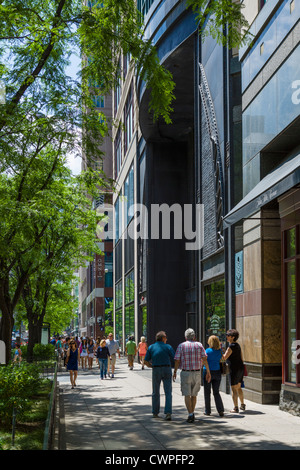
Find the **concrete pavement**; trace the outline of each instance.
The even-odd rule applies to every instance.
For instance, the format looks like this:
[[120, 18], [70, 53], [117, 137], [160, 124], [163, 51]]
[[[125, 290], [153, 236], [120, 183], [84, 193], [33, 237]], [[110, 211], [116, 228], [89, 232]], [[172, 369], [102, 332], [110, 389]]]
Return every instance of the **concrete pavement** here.
[[79, 369], [76, 389], [71, 389], [68, 372], [63, 371], [58, 374], [59, 394], [58, 421], [55, 439], [55, 449], [64, 450], [94, 450], [105, 451], [102, 458], [115, 458], [124, 451], [137, 455], [136, 451], [158, 451], [196, 454], [200, 450], [300, 450], [300, 418], [279, 410], [277, 405], [262, 405], [246, 400], [246, 411], [236, 415], [229, 412], [232, 408], [232, 400], [230, 395], [221, 393], [225, 408], [225, 414], [223, 418], [217, 414], [212, 397], [212, 416], [204, 416], [204, 399], [202, 387], [198, 397], [194, 423], [186, 423], [187, 415], [180, 389], [180, 374], [173, 386], [173, 413], [171, 423], [163, 420], [164, 395], [161, 389], [161, 418], [153, 418], [151, 410], [151, 396], [152, 390], [151, 369], [142, 370], [140, 365], [136, 363], [133, 371], [129, 370], [126, 358], [117, 359], [115, 378], [100, 380], [98, 367], [95, 360], [92, 371]]

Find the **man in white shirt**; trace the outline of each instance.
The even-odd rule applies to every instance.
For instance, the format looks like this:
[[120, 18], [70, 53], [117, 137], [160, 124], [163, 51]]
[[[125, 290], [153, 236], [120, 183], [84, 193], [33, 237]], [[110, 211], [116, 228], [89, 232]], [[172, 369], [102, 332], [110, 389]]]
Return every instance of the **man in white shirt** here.
[[[114, 378], [115, 365], [116, 361], [116, 353], [118, 353], [120, 359], [120, 352], [119, 345], [118, 341], [117, 341], [113, 339], [113, 335], [114, 334], [110, 333], [107, 340], [106, 339], [106, 344], [109, 350], [110, 357], [108, 357], [108, 376], [112, 378]], [[110, 372], [110, 365], [111, 367], [111, 375]]]

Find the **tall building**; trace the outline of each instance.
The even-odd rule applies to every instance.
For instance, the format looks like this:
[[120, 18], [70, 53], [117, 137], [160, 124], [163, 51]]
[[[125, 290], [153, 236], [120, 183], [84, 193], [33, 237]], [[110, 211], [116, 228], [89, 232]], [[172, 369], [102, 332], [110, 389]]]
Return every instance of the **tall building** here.
[[[112, 191], [103, 188], [99, 188], [99, 193], [93, 202], [93, 208], [101, 214], [105, 214], [107, 218], [102, 231], [98, 230], [94, 238], [98, 238], [97, 244], [103, 254], [92, 254], [93, 258], [92, 262], [87, 262], [86, 266], [79, 269], [79, 276], [80, 280], [79, 289], [79, 309], [78, 313], [79, 321], [79, 325], [78, 332], [80, 336], [84, 336], [96, 338], [105, 336], [105, 324], [109, 323], [110, 315], [112, 314], [113, 288], [113, 241], [112, 220], [113, 216], [112, 205]], [[103, 159], [87, 159], [83, 155], [82, 162], [82, 171], [86, 170], [87, 166], [92, 166], [94, 170], [102, 170], [108, 179], [113, 177], [113, 167], [112, 136], [110, 132], [109, 135], [105, 136], [100, 148], [103, 155]], [[100, 87], [94, 86], [91, 89], [93, 103], [96, 110], [104, 114], [108, 123], [112, 117], [112, 96], [108, 95], [102, 96]], [[89, 8], [93, 8], [96, 2], [90, 0], [85, 3]]]
[[299, 393], [300, 371], [297, 355], [300, 317], [299, 286], [300, 225], [299, 210], [300, 192], [299, 188], [300, 102], [300, 46], [300, 4], [294, 0], [259, 2], [255, 9], [252, 1], [245, 2], [247, 12], [252, 19], [251, 30], [253, 37], [252, 48], [243, 48], [239, 55], [242, 71], [242, 140], [243, 162], [242, 168], [243, 198], [225, 215], [225, 223], [235, 235], [235, 303], [236, 325], [241, 334], [245, 358], [250, 376], [246, 378], [247, 397], [262, 403], [278, 403], [279, 399], [283, 409], [294, 408], [300, 414], [300, 397]]
[[[169, 344], [175, 347], [181, 342], [186, 328], [193, 327], [204, 345], [211, 334], [217, 334], [225, 347], [227, 329], [235, 327], [240, 331], [240, 342], [248, 371], [245, 381], [245, 398], [262, 403], [279, 403], [283, 410], [292, 407], [300, 414], [299, 384], [300, 368], [298, 357], [300, 322], [299, 272], [300, 252], [299, 125], [300, 94], [299, 3], [295, 0], [243, 0], [244, 10], [253, 38], [252, 45], [230, 50], [221, 46], [210, 36], [201, 36], [193, 13], [181, 0], [138, 0], [137, 5], [144, 16], [145, 34], [156, 46], [161, 63], [172, 72], [176, 86], [172, 125], [167, 125], [162, 121], [154, 122], [149, 112], [149, 91], [128, 66], [128, 59], [120, 56], [120, 66], [124, 69], [123, 78], [114, 94], [114, 112], [124, 127], [113, 131], [114, 175], [117, 181], [119, 193], [114, 196], [115, 221], [114, 262], [115, 331], [123, 349], [128, 335], [146, 336], [148, 343], [154, 342], [156, 331], [166, 330]], [[130, 235], [135, 223], [141, 231], [143, 219], [134, 216], [130, 208], [133, 202], [146, 208], [148, 236], [133, 239]], [[200, 206], [204, 236], [200, 249], [191, 249], [191, 238]], [[187, 228], [184, 216], [187, 209], [192, 207], [193, 225]], [[229, 391], [228, 382], [223, 378], [222, 389]], [[184, 236], [177, 235], [180, 227], [184, 230]]]
[[119, 85], [115, 90], [113, 96], [113, 114], [115, 121], [120, 124], [112, 130], [113, 142], [113, 156], [114, 168], [113, 172], [117, 190], [114, 194], [113, 202], [115, 211], [114, 266], [114, 302], [115, 336], [120, 343], [121, 349], [125, 350], [125, 340], [131, 335], [137, 335], [138, 327], [137, 278], [138, 274], [137, 261], [137, 241], [127, 235], [135, 223], [132, 210], [132, 205], [137, 202], [137, 190], [138, 186], [137, 175], [137, 144], [140, 139], [140, 132], [138, 118], [138, 110], [136, 88], [136, 82], [133, 65], [129, 56], [120, 55], [119, 60], [120, 77]]
[[[114, 172], [120, 193], [114, 196], [116, 234], [114, 249], [114, 272], [116, 335], [123, 345], [129, 335], [146, 336], [149, 343], [154, 341], [157, 330], [167, 330], [169, 342], [175, 347], [182, 341], [186, 327], [193, 326], [203, 343], [211, 333], [216, 331], [225, 343], [226, 326], [231, 323], [226, 312], [225, 263], [225, 250], [222, 217], [226, 212], [227, 197], [230, 192], [226, 187], [226, 180], [233, 178], [229, 163], [234, 162], [236, 174], [241, 175], [241, 117], [240, 66], [237, 53], [229, 52], [209, 37], [201, 38], [194, 15], [183, 1], [137, 1], [138, 7], [144, 16], [145, 36], [156, 45], [160, 61], [172, 72], [176, 86], [172, 126], [160, 121], [154, 123], [149, 111], [149, 92], [141, 81], [124, 67], [124, 79], [114, 94], [114, 110], [125, 126], [125, 134], [117, 129], [114, 134]], [[142, 205], [147, 209], [148, 235], [134, 240], [130, 236], [133, 225], [138, 222], [130, 211], [131, 202]], [[201, 250], [194, 248], [191, 235], [200, 205], [204, 219], [204, 243]], [[180, 226], [185, 236], [179, 236], [177, 230]], [[128, 62], [121, 56], [120, 65]], [[238, 200], [239, 195], [237, 189], [234, 197]]]

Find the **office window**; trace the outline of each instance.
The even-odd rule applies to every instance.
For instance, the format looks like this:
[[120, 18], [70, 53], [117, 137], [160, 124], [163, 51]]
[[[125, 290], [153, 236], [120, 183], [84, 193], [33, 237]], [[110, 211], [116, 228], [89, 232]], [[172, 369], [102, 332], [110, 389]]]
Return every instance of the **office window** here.
[[125, 80], [126, 77], [130, 67], [130, 63], [131, 57], [129, 53], [123, 56], [123, 79]]
[[121, 133], [121, 129], [119, 129], [115, 140], [115, 177], [116, 179], [120, 171], [122, 163], [122, 144]]
[[138, 9], [142, 14], [144, 16], [147, 14], [150, 8], [154, 2], [156, 0], [137, 0], [137, 7]]
[[114, 92], [114, 113], [116, 114], [118, 109], [121, 97], [121, 57], [119, 60], [117, 71], [116, 84]]
[[134, 210], [133, 206], [134, 202], [134, 171], [133, 166], [132, 166], [125, 181], [124, 187], [125, 205], [125, 226], [127, 226], [132, 218], [133, 216]]
[[100, 95], [94, 95], [92, 98], [94, 106], [97, 108], [104, 108], [105, 104], [104, 97]]
[[124, 146], [124, 153], [126, 154], [127, 151], [131, 142], [133, 135], [134, 125], [133, 104], [133, 86], [131, 85], [126, 101], [124, 109], [124, 123], [125, 127]]
[[105, 287], [113, 287], [113, 252], [105, 252]]
[[115, 242], [117, 242], [122, 234], [122, 202], [120, 201], [120, 197], [118, 197], [118, 198], [115, 205]]

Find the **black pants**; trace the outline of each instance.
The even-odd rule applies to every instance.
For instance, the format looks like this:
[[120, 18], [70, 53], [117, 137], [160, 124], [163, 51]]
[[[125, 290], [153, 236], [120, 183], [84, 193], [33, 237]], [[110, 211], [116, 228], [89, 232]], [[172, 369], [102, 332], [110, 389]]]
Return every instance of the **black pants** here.
[[224, 406], [220, 395], [219, 390], [221, 379], [221, 370], [215, 370], [210, 371], [211, 375], [211, 381], [208, 383], [206, 380], [206, 371], [204, 371], [204, 389], [205, 409], [205, 413], [210, 414], [211, 412], [211, 389], [212, 387], [215, 403], [218, 413], [224, 413]]

